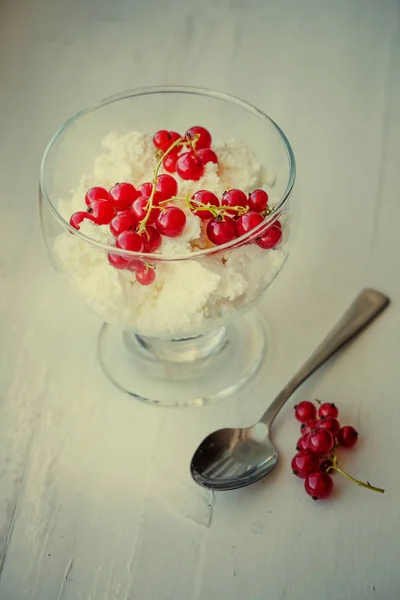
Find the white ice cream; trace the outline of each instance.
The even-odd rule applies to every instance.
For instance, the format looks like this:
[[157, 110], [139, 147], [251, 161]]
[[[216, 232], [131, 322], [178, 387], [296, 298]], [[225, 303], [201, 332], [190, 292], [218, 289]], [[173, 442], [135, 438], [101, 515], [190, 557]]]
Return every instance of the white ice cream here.
[[[239, 309], [258, 297], [282, 266], [286, 256], [285, 244], [281, 244], [277, 249], [266, 251], [253, 244], [244, 245], [228, 252], [178, 261], [159, 261], [156, 266], [156, 280], [151, 286], [143, 286], [137, 283], [132, 271], [118, 271], [108, 264], [107, 252], [70, 233], [62, 233], [54, 241], [54, 254], [63, 271], [69, 275], [71, 282], [93, 311], [106, 321], [149, 335], [171, 335], [190, 334], [210, 327], [230, 311]], [[93, 175], [84, 175], [72, 199], [60, 201], [59, 212], [68, 221], [73, 212], [85, 209], [84, 197], [88, 188], [97, 185], [109, 188], [118, 181], [128, 181], [136, 185], [151, 180], [156, 161], [151, 137], [134, 132], [125, 135], [110, 133], [103, 142], [106, 152], [96, 159]], [[260, 165], [248, 147], [233, 140], [225, 144], [214, 146], [220, 165], [208, 164], [200, 181], [183, 181], [177, 175], [180, 196], [202, 189], [212, 190], [219, 198], [227, 188], [239, 188], [247, 192], [273, 182], [273, 175]], [[191, 242], [200, 236], [200, 219], [188, 212], [186, 228], [179, 238], [163, 238], [159, 256], [178, 256], [192, 252]], [[88, 220], [81, 223], [80, 232], [105, 245], [114, 245], [114, 238], [107, 226], [98, 226]]]

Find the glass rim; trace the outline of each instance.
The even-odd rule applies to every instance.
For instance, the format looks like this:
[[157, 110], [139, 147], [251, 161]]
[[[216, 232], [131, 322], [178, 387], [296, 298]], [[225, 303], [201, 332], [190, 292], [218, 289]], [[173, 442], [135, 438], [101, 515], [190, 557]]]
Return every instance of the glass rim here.
[[[80, 238], [84, 241], [102, 250], [123, 256], [138, 257], [159, 262], [185, 260], [208, 256], [241, 246], [248, 241], [252, 241], [267, 226], [273, 225], [288, 202], [296, 180], [296, 162], [290, 142], [283, 131], [275, 121], [265, 113], [250, 103], [230, 94], [202, 87], [174, 85], [148, 87], [129, 89], [107, 97], [78, 111], [66, 120], [53, 135], [47, 145], [43, 154], [40, 166], [39, 185], [39, 192], [56, 219], [64, 229]], [[165, 255], [157, 253], [149, 253], [129, 251], [105, 244], [85, 234], [71, 226], [60, 214], [51, 200], [44, 183], [48, 157], [54, 145], [68, 127], [86, 115], [112, 103], [129, 98], [164, 93], [186, 94], [210, 97], [234, 104], [252, 113], [258, 118], [271, 124], [280, 138], [287, 155], [289, 167], [289, 175], [285, 190], [273, 212], [269, 215], [255, 228], [243, 235], [231, 241], [221, 245], [180, 255]]]

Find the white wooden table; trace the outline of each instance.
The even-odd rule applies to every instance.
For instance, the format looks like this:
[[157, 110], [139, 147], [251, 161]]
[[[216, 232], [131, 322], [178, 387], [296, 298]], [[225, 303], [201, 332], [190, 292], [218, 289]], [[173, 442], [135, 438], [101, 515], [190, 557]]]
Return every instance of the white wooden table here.
[[[397, 600], [400, 596], [399, 375], [400, 293], [399, 261], [400, 69], [400, 7], [396, 0], [191, 0], [1, 0], [0, 7], [0, 297], [1, 358], [0, 365], [0, 600], [311, 600]], [[57, 279], [45, 254], [37, 218], [38, 165], [47, 139], [65, 118], [84, 105], [122, 89], [164, 83], [203, 85], [238, 95], [261, 107], [282, 125], [295, 149], [299, 172], [296, 198], [302, 213], [292, 257], [262, 303], [270, 322], [273, 350], [261, 375], [240, 398], [201, 410], [159, 410], [141, 405], [116, 391], [104, 377], [95, 359], [95, 339], [100, 324]], [[387, 489], [383, 497], [339, 480], [332, 501], [313, 503], [289, 468], [298, 429], [289, 406], [276, 422], [275, 439], [281, 453], [279, 467], [262, 483], [247, 489], [212, 495], [191, 482], [188, 466], [193, 451], [206, 432], [226, 424], [252, 423], [364, 285], [375, 286], [390, 295], [393, 305], [367, 333], [303, 388], [298, 398], [317, 397], [339, 403], [344, 419], [361, 430], [360, 443], [345, 461], [349, 471]]]

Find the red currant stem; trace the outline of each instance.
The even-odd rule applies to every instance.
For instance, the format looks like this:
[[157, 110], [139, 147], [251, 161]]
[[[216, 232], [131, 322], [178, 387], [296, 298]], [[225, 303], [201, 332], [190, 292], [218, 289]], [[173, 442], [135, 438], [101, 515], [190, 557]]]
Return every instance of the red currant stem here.
[[184, 138], [180, 137], [169, 147], [167, 151], [163, 153], [156, 166], [153, 172], [154, 174], [152, 182], [153, 185], [151, 194], [148, 200], [147, 207], [147, 212], [145, 217], [140, 221], [140, 225], [138, 231], [139, 235], [144, 231], [148, 220], [150, 216], [153, 205], [154, 196], [156, 192], [157, 179], [159, 170], [166, 156], [177, 146], [182, 142]]
[[214, 217], [223, 216], [231, 216], [231, 211], [236, 212], [240, 216], [245, 213], [249, 211], [249, 207], [235, 206], [236, 207], [216, 206], [209, 204], [205, 204], [203, 205], [195, 201], [194, 202], [189, 199], [189, 194], [184, 199], [177, 197], [172, 199], [181, 199], [185, 201], [189, 208], [195, 210], [196, 212], [201, 211], [207, 211], [211, 213]]
[[196, 144], [200, 137], [200, 134], [195, 134], [194, 136], [190, 135], [188, 136], [188, 140], [191, 152], [192, 151], [197, 157], [196, 148]]
[[275, 209], [273, 206], [269, 206], [269, 204], [266, 209], [266, 210], [261, 213], [262, 215], [267, 216], [271, 215], [272, 213]]
[[333, 465], [327, 468], [325, 472], [329, 472], [331, 470], [335, 470], [350, 480], [358, 485], [379, 493], [384, 493], [384, 489], [373, 486], [368, 482], [363, 482], [353, 477], [341, 469], [338, 465], [338, 460], [336, 456], [332, 456]]

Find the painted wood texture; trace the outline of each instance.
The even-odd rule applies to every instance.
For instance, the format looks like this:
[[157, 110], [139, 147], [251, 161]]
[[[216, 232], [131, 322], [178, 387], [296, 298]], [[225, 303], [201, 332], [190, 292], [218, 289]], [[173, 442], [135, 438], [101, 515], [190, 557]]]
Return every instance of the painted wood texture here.
[[[243, 600], [394, 600], [400, 596], [400, 532], [398, 456], [400, 290], [398, 236], [400, 213], [398, 174], [400, 154], [400, 67], [399, 4], [394, 0], [206, 0], [199, 2], [145, 0], [2, 0], [0, 7], [0, 331], [0, 600]], [[117, 392], [104, 378], [95, 359], [95, 341], [99, 325], [53, 272], [42, 244], [37, 217], [38, 164], [47, 139], [66, 117], [88, 103], [122, 89], [163, 83], [202, 85], [238, 95], [261, 107], [281, 124], [294, 146], [299, 172], [295, 201], [300, 208], [297, 240], [287, 265], [261, 304], [271, 327], [271, 350], [262, 373], [239, 398], [197, 411], [166, 411], [145, 407]], [[388, 489], [382, 497], [337, 479], [337, 492], [331, 502], [315, 504], [303, 494], [301, 482], [291, 475], [289, 464], [297, 432], [289, 406], [278, 419], [273, 434], [283, 457], [275, 471], [262, 483], [238, 492], [209, 494], [190, 480], [188, 464], [193, 451], [206, 432], [226, 424], [248, 424], [253, 422], [364, 285], [376, 286], [393, 298], [390, 310], [356, 343], [307, 384], [298, 397], [319, 397], [339, 403], [345, 420], [355, 424], [361, 432], [360, 443], [345, 462], [350, 472]]]

